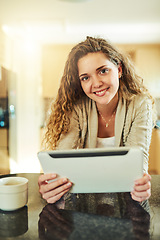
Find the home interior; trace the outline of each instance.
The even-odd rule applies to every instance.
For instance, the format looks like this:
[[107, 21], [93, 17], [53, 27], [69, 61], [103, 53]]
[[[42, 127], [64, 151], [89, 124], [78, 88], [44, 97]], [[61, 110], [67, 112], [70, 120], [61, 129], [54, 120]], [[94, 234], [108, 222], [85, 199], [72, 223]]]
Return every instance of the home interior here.
[[37, 153], [41, 148], [41, 143], [44, 130], [45, 121], [49, 112], [49, 108], [51, 101], [55, 98], [63, 68], [68, 54], [71, 48], [80, 41], [84, 40], [87, 35], [104, 37], [112, 42], [123, 51], [130, 55], [137, 69], [143, 78], [146, 85], [155, 98], [156, 102], [158, 116], [157, 127], [153, 129], [153, 135], [150, 149], [149, 170], [150, 174], [160, 174], [160, 129], [158, 129], [160, 118], [160, 69], [159, 65], [160, 61], [160, 0], [144, 0], [131, 2], [127, 0], [122, 1], [114, 0], [110, 2], [105, 0], [52, 0], [41, 1], [34, 0], [30, 1], [18, 0], [2, 0], [0, 3], [0, 174], [19, 172], [40, 172], [41, 170], [37, 157]]

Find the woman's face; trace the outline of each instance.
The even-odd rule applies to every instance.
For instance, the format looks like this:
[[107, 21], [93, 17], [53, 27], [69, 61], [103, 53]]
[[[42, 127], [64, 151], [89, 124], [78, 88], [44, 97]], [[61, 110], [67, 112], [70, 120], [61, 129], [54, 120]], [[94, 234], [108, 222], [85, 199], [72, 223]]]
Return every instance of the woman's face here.
[[89, 53], [83, 57], [79, 59], [78, 64], [78, 69], [79, 77], [82, 88], [84, 92], [88, 97], [92, 99], [98, 104], [107, 104], [117, 95], [118, 97], [119, 79], [122, 74], [122, 70], [121, 66], [117, 66], [110, 61], [108, 59], [103, 52], [97, 52], [95, 53]]

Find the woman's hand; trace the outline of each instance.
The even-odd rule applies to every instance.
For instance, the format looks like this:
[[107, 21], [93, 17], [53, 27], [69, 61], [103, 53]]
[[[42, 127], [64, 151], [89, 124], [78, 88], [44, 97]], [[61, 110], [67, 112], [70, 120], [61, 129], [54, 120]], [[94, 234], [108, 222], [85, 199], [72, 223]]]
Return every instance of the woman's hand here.
[[141, 202], [148, 199], [151, 195], [151, 176], [149, 174], [145, 173], [144, 174], [142, 178], [136, 180], [135, 182], [133, 191], [131, 192], [131, 196], [133, 200], [140, 202]]
[[[40, 176], [38, 180], [39, 190], [39, 191], [44, 199], [49, 203], [54, 203], [58, 201], [65, 193], [69, 191], [69, 190], [72, 185], [72, 183], [66, 178], [61, 178], [57, 180], [55, 180], [57, 176], [56, 174], [44, 174]], [[50, 182], [48, 181], [53, 180], [55, 181]]]

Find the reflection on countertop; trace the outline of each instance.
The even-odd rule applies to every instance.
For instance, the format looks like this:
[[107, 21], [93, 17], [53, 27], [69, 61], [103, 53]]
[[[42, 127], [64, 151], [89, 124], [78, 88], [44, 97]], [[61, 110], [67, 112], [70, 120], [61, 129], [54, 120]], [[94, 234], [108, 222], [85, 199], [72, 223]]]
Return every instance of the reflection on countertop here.
[[123, 193], [119, 194], [71, 194], [65, 201], [61, 200], [58, 204], [48, 204], [43, 210], [40, 215], [39, 224], [39, 233], [40, 239], [106, 239], [104, 240], [137, 239], [146, 240], [150, 238], [149, 230], [150, 224], [149, 205], [146, 201], [142, 208], [140, 204], [132, 200], [129, 193]]
[[[18, 211], [11, 211], [5, 212], [0, 210], [0, 238], [4, 238], [5, 239], [8, 237], [16, 237], [25, 233], [28, 229], [28, 210], [27, 206], [26, 206], [22, 208], [17, 210]], [[22, 220], [23, 218], [23, 222]]]

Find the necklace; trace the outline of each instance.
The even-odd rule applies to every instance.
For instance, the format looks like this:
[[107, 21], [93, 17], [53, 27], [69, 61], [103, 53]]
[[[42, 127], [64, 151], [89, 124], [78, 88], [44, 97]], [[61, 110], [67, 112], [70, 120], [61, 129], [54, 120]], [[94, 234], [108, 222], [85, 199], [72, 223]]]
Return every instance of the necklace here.
[[[107, 128], [108, 127], [111, 120], [115, 114], [116, 113], [116, 109], [115, 109], [111, 117], [108, 121], [107, 123], [105, 119], [99, 110], [98, 111], [101, 117], [105, 123], [105, 127]], [[98, 109], [98, 108], [97, 107], [97, 109]]]

